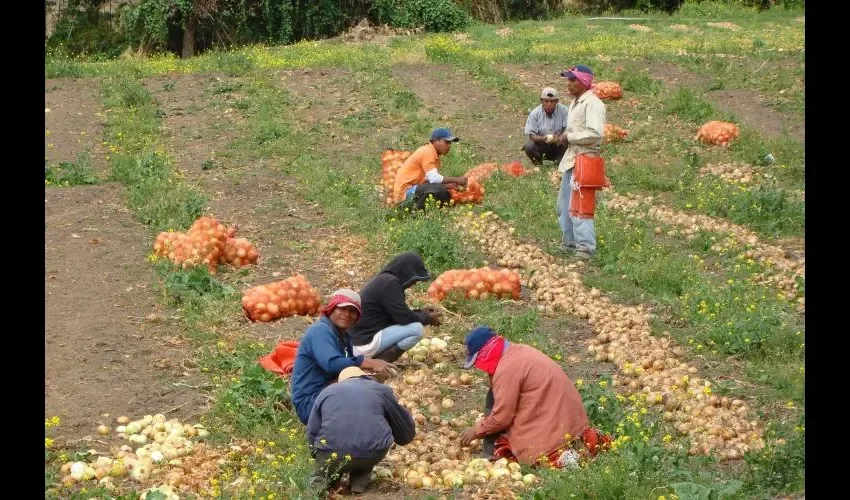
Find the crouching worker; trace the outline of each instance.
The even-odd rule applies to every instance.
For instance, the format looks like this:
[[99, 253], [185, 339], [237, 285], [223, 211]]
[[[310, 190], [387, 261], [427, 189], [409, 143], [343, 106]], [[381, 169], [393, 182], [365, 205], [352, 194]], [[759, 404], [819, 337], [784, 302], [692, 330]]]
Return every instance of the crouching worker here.
[[452, 143], [461, 140], [445, 128], [436, 128], [432, 132], [429, 144], [419, 147], [399, 168], [395, 181], [393, 197], [396, 204], [411, 203], [417, 209], [424, 209], [429, 196], [442, 203], [448, 203], [451, 198], [448, 189], [467, 185], [467, 177], [452, 177], [444, 176], [439, 173], [440, 163], [440, 157], [449, 153]]
[[485, 418], [472, 427], [466, 429], [460, 437], [461, 446], [467, 446], [473, 439], [482, 438], [484, 455], [493, 460], [502, 458], [530, 465], [546, 465], [558, 468], [576, 465], [582, 457], [587, 458], [595, 456], [600, 449], [610, 447], [611, 438], [591, 427], [578, 390], [558, 364], [540, 351], [530, 346], [511, 342], [498, 335], [487, 326], [472, 329], [464, 341], [469, 354], [463, 368], [474, 367], [489, 374], [490, 384]]
[[374, 380], [357, 367], [348, 367], [339, 374], [339, 382], [322, 390], [315, 402], [307, 426], [307, 437], [316, 461], [316, 469], [311, 480], [312, 486], [324, 491], [344, 473], [349, 473], [351, 493], [363, 493], [371, 482], [371, 471], [385, 457], [393, 442], [402, 446], [410, 443], [415, 437], [415, 424], [410, 414], [399, 404], [390, 388]]
[[336, 379], [342, 370], [349, 367], [361, 367], [386, 376], [395, 369], [392, 365], [382, 360], [366, 359], [362, 356], [355, 356], [350, 338], [347, 333], [350, 327], [356, 323], [361, 313], [361, 303], [359, 295], [351, 289], [341, 289], [334, 292], [319, 319], [308, 328], [299, 343], [292, 374], [291, 401], [301, 422], [306, 424], [315, 400], [324, 387]]
[[407, 252], [394, 257], [377, 275], [367, 282], [361, 291], [363, 313], [357, 324], [351, 328], [349, 334], [352, 339], [354, 354], [394, 363], [405, 351], [414, 347], [423, 337], [425, 324], [439, 326], [441, 317], [438, 312], [426, 310], [410, 310], [405, 301], [405, 290], [418, 282], [430, 280], [430, 275], [422, 259], [417, 253]]

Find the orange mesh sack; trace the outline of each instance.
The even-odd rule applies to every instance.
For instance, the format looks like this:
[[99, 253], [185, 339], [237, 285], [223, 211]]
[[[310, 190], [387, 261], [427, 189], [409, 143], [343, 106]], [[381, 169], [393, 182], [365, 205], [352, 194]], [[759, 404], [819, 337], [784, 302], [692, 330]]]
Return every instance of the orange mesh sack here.
[[460, 291], [466, 298], [477, 299], [485, 299], [489, 297], [519, 299], [521, 288], [520, 277], [517, 271], [510, 269], [494, 269], [486, 267], [475, 269], [450, 270], [443, 273], [430, 285], [428, 292], [431, 297], [439, 301], [444, 300], [451, 291]]
[[731, 122], [715, 121], [709, 121], [700, 127], [695, 139], [705, 144], [726, 146], [733, 140], [739, 136], [739, 129], [737, 125]]
[[472, 203], [477, 204], [483, 201], [485, 190], [483, 186], [476, 177], [468, 177], [466, 186], [459, 186], [453, 189], [449, 189], [449, 191], [452, 201], [456, 203]]
[[569, 212], [571, 216], [586, 219], [593, 218], [595, 213], [596, 199], [596, 195], [597, 189], [592, 188], [580, 187], [579, 190], [573, 190], [571, 194]]
[[494, 173], [498, 169], [498, 165], [494, 163], [484, 163], [472, 168], [463, 175], [468, 178], [473, 177], [477, 178], [479, 181], [483, 181]]
[[623, 94], [622, 88], [619, 83], [608, 81], [602, 81], [593, 85], [593, 90], [599, 99], [606, 100], [617, 100], [621, 99]]
[[606, 122], [604, 129], [604, 133], [603, 142], [608, 143], [618, 142], [622, 140], [628, 136], [629, 131], [615, 125]]
[[384, 201], [388, 205], [393, 205], [393, 193], [395, 180], [398, 170], [404, 162], [412, 153], [408, 151], [388, 149], [381, 154], [382, 176], [382, 184]]
[[277, 319], [295, 315], [311, 316], [318, 313], [321, 303], [321, 299], [316, 289], [312, 287], [303, 275], [297, 274], [284, 280], [274, 282], [252, 288], [246, 291], [242, 299], [243, 310], [248, 318], [252, 321], [270, 322]]
[[523, 166], [522, 162], [517, 161], [513, 161], [502, 166], [501, 169], [504, 172], [514, 177], [519, 177], [530, 172]]

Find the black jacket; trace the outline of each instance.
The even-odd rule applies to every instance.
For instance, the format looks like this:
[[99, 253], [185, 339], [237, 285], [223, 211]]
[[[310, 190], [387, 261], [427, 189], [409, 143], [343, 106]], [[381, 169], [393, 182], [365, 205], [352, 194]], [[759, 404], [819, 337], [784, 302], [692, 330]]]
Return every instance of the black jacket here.
[[307, 437], [309, 445], [316, 451], [336, 452], [342, 457], [347, 454], [356, 459], [366, 459], [382, 456], [394, 442], [400, 445], [407, 445], [415, 438], [415, 423], [408, 411], [399, 404], [390, 388], [368, 377], [357, 377], [333, 384], [322, 390], [314, 404], [307, 425]]
[[364, 285], [360, 292], [362, 313], [357, 323], [347, 331], [354, 346], [362, 346], [370, 343], [376, 333], [387, 327], [394, 325], [404, 325], [416, 322], [428, 325], [431, 317], [427, 312], [413, 311], [406, 305], [404, 290], [417, 282], [429, 280], [430, 276], [421, 257], [414, 252], [406, 252], [395, 257], [383, 270]]

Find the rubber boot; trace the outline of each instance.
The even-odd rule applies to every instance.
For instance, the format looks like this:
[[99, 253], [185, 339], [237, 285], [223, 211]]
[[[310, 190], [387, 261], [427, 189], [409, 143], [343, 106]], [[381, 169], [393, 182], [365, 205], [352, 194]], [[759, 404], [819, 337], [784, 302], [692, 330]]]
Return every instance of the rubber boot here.
[[401, 349], [396, 345], [393, 345], [380, 353], [374, 356], [373, 355], [373, 359], [379, 359], [387, 362], [392, 363], [399, 359], [403, 355], [405, 351]]
[[352, 471], [350, 474], [350, 490], [352, 494], [360, 494], [364, 493], [371, 483], [371, 471]]

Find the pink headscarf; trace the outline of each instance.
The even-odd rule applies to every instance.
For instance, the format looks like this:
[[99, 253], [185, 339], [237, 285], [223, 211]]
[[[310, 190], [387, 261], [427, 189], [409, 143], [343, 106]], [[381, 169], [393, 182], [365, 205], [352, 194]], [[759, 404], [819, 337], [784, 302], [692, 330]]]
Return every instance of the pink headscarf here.
[[570, 71], [583, 86], [588, 89], [592, 88], [593, 80], [593, 75], [589, 73], [582, 72], [575, 68]]

